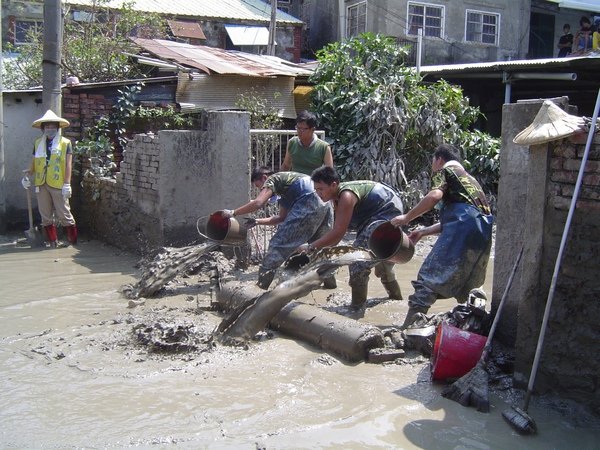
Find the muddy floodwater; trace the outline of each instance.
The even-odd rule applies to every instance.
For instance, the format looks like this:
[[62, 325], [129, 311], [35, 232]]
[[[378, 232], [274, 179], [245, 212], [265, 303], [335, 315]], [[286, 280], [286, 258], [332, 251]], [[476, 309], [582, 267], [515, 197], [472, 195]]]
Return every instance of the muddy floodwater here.
[[[277, 333], [266, 333], [245, 348], [224, 347], [209, 338], [223, 316], [211, 310], [209, 275], [201, 272], [178, 278], [154, 299], [126, 300], [118, 289], [139, 279], [138, 258], [95, 241], [83, 241], [77, 248], [31, 249], [8, 235], [0, 239], [0, 449], [126, 448], [295, 449], [335, 448], [352, 449], [599, 449], [600, 422], [569, 402], [550, 397], [534, 397], [528, 411], [538, 424], [539, 435], [523, 437], [515, 433], [500, 416], [511, 404], [522, 405], [522, 393], [509, 388], [492, 392], [490, 414], [483, 414], [440, 396], [442, 385], [430, 382], [428, 359], [398, 360], [384, 364], [350, 363]], [[406, 301], [387, 301], [378, 279], [371, 278], [369, 307], [361, 321], [385, 327], [401, 322], [407, 309]], [[316, 290], [302, 301], [332, 309], [349, 303], [348, 272], [344, 267], [337, 273], [338, 291]], [[419, 254], [409, 264], [395, 267], [405, 298], [411, 293], [410, 280], [415, 276], [422, 258]], [[150, 345], [148, 336], [159, 333], [185, 343], [174, 352]], [[450, 310], [454, 305], [451, 300], [437, 302], [432, 312]], [[236, 276], [242, 279], [255, 280], [253, 268]], [[491, 264], [485, 291], [491, 292]]]

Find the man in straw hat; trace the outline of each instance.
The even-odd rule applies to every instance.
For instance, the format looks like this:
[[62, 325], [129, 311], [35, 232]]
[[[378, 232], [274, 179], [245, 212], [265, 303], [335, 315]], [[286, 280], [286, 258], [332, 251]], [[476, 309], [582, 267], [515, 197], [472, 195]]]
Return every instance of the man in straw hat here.
[[51, 247], [57, 247], [57, 232], [53, 215], [66, 230], [68, 241], [74, 245], [77, 241], [77, 229], [75, 221], [70, 210], [69, 200], [71, 196], [72, 148], [70, 140], [61, 136], [60, 129], [70, 126], [68, 121], [58, 116], [49, 109], [43, 116], [32, 123], [33, 127], [42, 129], [43, 135], [34, 142], [33, 156], [30, 168], [24, 171], [25, 175], [21, 182], [25, 189], [30, 189], [31, 183], [29, 176], [33, 175], [39, 210], [47, 239]]
[[441, 203], [440, 221], [433, 225], [410, 232], [409, 239], [415, 244], [424, 236], [441, 233], [418, 273], [417, 280], [411, 282], [415, 290], [409, 297], [409, 310], [401, 328], [406, 328], [416, 320], [419, 313], [425, 314], [437, 299], [454, 297], [460, 302], [465, 302], [471, 290], [482, 285], [484, 281], [491, 247], [493, 217], [486, 197], [479, 184], [460, 164], [460, 150], [453, 145], [440, 144], [433, 153], [432, 169], [435, 173], [432, 179], [432, 189], [413, 209], [392, 219], [391, 223], [398, 227], [406, 225]]

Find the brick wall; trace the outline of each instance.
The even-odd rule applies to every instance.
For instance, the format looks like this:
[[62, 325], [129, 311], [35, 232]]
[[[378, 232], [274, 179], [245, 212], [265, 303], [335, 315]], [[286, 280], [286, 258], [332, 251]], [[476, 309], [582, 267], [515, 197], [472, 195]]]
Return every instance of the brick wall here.
[[249, 172], [250, 168], [249, 147], [249, 113], [237, 112], [208, 112], [203, 130], [181, 131], [161, 131], [156, 134], [138, 134], [128, 143], [120, 169], [115, 179], [87, 175], [75, 187], [73, 207], [78, 225], [88, 236], [140, 254], [146, 254], [159, 246], [174, 246], [191, 245], [201, 240], [196, 228], [197, 219], [219, 209], [234, 207], [248, 202]]
[[[597, 344], [600, 340], [600, 229], [600, 134], [596, 134], [590, 150], [576, 206], [571, 223], [558, 276], [534, 390], [541, 392], [550, 390], [585, 404], [600, 414], [600, 361], [597, 357]], [[539, 267], [536, 285], [530, 285], [519, 307], [518, 330], [516, 348], [515, 381], [524, 387], [528, 380], [559, 249], [585, 148], [586, 134], [575, 138], [565, 139], [530, 148], [533, 164], [540, 164], [543, 157], [547, 162], [545, 182], [541, 187], [545, 190], [546, 206], [539, 212], [544, 215], [541, 229], [526, 229], [526, 237], [540, 232], [542, 245], [536, 253]]]
[[135, 252], [143, 254], [162, 242], [158, 206], [159, 193], [158, 189], [159, 141], [155, 135], [136, 135], [129, 145], [125, 160], [121, 164], [121, 171], [116, 174], [116, 179], [95, 177], [88, 174], [83, 176], [79, 188], [79, 201], [76, 216], [79, 226], [92, 237]]
[[63, 90], [63, 117], [70, 121], [70, 127], [65, 130], [66, 137], [75, 140], [81, 139], [86, 128], [93, 126], [98, 118], [109, 113], [112, 107], [112, 101], [107, 99], [102, 94], [75, 93], [69, 90]]

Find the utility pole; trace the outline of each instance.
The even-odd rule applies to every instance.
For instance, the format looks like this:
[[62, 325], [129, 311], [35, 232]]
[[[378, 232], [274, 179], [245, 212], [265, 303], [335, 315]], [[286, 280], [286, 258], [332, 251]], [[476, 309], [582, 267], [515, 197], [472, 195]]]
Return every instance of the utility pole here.
[[269, 27], [269, 40], [267, 50], [267, 55], [275, 55], [275, 44], [276, 22], [277, 0], [271, 0], [271, 17]]
[[2, 51], [2, 24], [0, 19], [0, 232], [5, 232], [6, 228], [6, 222], [5, 218], [6, 210], [6, 188], [5, 165], [4, 138], [3, 104], [3, 71], [4, 65]]
[[42, 73], [43, 90], [42, 95], [43, 105], [45, 110], [50, 109], [58, 115], [61, 116], [61, 61], [62, 45], [63, 23], [61, 4], [61, 0], [44, 0], [44, 37], [43, 50]]

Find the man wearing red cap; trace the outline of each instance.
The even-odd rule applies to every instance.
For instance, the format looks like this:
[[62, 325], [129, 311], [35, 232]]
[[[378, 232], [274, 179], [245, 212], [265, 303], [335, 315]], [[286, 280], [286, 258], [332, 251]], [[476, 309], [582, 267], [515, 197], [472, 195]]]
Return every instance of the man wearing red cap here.
[[43, 116], [33, 122], [32, 126], [42, 130], [43, 135], [35, 141], [31, 165], [22, 180], [22, 184], [25, 189], [29, 189], [31, 185], [30, 175], [34, 176], [35, 191], [37, 195], [38, 207], [48, 242], [51, 247], [57, 247], [57, 233], [54, 218], [66, 229], [68, 242], [73, 245], [77, 243], [77, 227], [70, 210], [69, 200], [71, 196], [72, 148], [70, 140], [61, 136], [60, 129], [70, 126], [68, 121], [58, 116], [53, 111], [49, 110]]

